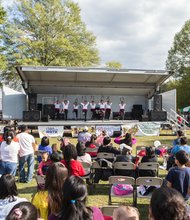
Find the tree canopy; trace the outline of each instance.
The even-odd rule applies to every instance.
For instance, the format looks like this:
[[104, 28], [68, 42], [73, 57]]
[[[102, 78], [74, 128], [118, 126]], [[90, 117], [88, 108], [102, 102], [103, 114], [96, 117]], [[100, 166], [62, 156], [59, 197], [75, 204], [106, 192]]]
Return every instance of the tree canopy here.
[[119, 69], [123, 66], [122, 65], [120, 62], [116, 61], [108, 61], [110, 62], [106, 62], [106, 64], [105, 64], [107, 68], [112, 68]]
[[5, 54], [9, 63], [8, 71], [5, 72], [4, 77], [14, 80], [15, 76], [15, 71], [14, 66], [17, 65], [64, 66], [68, 66], [83, 67], [95, 65], [99, 63], [99, 56], [96, 47], [96, 37], [89, 31], [87, 31], [85, 23], [81, 19], [79, 6], [71, 0], [17, 0], [15, 4], [10, 9], [11, 16], [1, 29], [3, 37], [2, 41], [6, 52]]

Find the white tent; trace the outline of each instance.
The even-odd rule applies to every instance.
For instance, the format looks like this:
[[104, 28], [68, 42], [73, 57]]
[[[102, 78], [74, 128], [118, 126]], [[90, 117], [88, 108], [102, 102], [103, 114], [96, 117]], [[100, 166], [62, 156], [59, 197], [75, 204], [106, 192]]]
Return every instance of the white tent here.
[[189, 112], [190, 110], [190, 106], [186, 106], [188, 107], [183, 108], [183, 112]]

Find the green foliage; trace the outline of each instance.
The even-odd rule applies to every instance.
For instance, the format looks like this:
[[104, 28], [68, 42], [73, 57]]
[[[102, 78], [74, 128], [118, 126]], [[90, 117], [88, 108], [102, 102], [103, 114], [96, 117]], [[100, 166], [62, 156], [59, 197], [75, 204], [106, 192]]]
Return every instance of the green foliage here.
[[6, 49], [6, 55], [9, 62], [9, 69], [3, 76], [11, 80], [15, 78], [15, 74], [14, 65], [28, 65], [51, 66], [73, 66], [82, 67], [91, 66], [99, 63], [99, 56], [96, 47], [96, 37], [91, 32], [87, 31], [86, 27], [80, 16], [80, 9], [77, 3], [70, 0], [17, 0], [14, 6], [10, 10], [11, 15], [14, 16], [2, 27], [3, 38], [3, 42]]
[[109, 61], [111, 62], [107, 62], [106, 65], [107, 68], [111, 68], [118, 69], [122, 68], [122, 64], [120, 62], [114, 61]]
[[177, 77], [178, 76], [183, 77], [183, 75], [189, 74], [190, 62], [190, 20], [186, 21], [184, 26], [182, 27], [181, 31], [176, 34], [174, 38], [173, 46], [171, 48], [168, 53], [168, 57], [166, 63], [166, 65], [167, 69], [171, 70], [175, 70], [174, 71]]

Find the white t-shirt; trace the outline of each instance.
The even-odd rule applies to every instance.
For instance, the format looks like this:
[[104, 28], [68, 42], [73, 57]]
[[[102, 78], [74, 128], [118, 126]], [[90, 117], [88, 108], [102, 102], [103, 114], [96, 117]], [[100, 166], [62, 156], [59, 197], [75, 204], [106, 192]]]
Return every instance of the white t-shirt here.
[[125, 102], [122, 106], [122, 104], [119, 104], [119, 106], [120, 110], [124, 110], [126, 105]]
[[7, 141], [3, 141], [1, 144], [0, 149], [1, 160], [5, 162], [10, 162], [17, 163], [18, 161], [18, 155], [20, 148], [20, 144], [18, 142], [12, 141], [11, 142], [9, 146], [6, 142]]
[[99, 103], [100, 109], [105, 109], [105, 103]]
[[60, 107], [60, 103], [54, 103], [55, 109], [59, 109]]
[[110, 104], [106, 103], [105, 106], [106, 109], [111, 109], [112, 103], [108, 103]]
[[[91, 156], [87, 153], [84, 154], [86, 155], [81, 156], [77, 156], [77, 160], [81, 162], [85, 162], [91, 164], [92, 164]], [[90, 173], [90, 169], [86, 168], [85, 170], [85, 174], [86, 174]]]
[[90, 103], [90, 105], [91, 109], [95, 109], [96, 107], [96, 103], [92, 104], [94, 103]]
[[89, 103], [88, 101], [85, 105], [85, 103], [81, 103], [82, 107], [83, 110], [87, 110], [88, 108]]
[[32, 144], [33, 143], [35, 143], [35, 141], [34, 137], [26, 132], [23, 132], [17, 135], [17, 137], [20, 145], [20, 149], [19, 156], [21, 157], [31, 154], [35, 153], [34, 152], [34, 150]]
[[73, 108], [76, 110], [78, 110], [79, 107], [78, 103], [77, 105], [73, 105]]
[[71, 102], [67, 101], [67, 103], [63, 102], [62, 103], [63, 108], [64, 110], [68, 110], [69, 104]]

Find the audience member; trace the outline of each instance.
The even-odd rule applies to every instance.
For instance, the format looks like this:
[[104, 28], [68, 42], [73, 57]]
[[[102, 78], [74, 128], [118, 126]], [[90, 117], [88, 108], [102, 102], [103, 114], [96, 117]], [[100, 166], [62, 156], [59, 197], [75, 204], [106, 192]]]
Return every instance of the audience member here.
[[10, 211], [14, 206], [16, 204], [23, 201], [27, 201], [26, 199], [17, 197], [18, 194], [17, 187], [16, 185], [14, 176], [13, 176], [9, 174], [5, 174], [0, 177], [0, 220], [4, 220]]
[[174, 156], [178, 151], [183, 150], [189, 154], [190, 154], [190, 146], [188, 145], [187, 144], [187, 138], [185, 137], [181, 137], [180, 140], [180, 145], [176, 145], [175, 148], [174, 146], [171, 152]]
[[131, 133], [127, 133], [123, 136], [121, 136], [114, 139], [114, 142], [117, 144], [122, 144], [123, 143], [127, 145], [133, 147], [131, 146], [137, 142], [136, 138], [132, 137]]
[[180, 130], [179, 130], [175, 133], [177, 134], [177, 138], [173, 141], [173, 147], [177, 146], [175, 145], [180, 145], [180, 138], [184, 136], [184, 132]]
[[[52, 144], [51, 148], [52, 146], [52, 154], [55, 153], [55, 154], [59, 154], [59, 158], [61, 158], [60, 161], [62, 158], [63, 156], [61, 151], [58, 149], [58, 145], [56, 143]], [[50, 156], [51, 158], [51, 155]]]
[[85, 175], [85, 172], [83, 167], [80, 161], [77, 161], [77, 151], [75, 146], [71, 144], [68, 144], [65, 148], [63, 152], [64, 158], [64, 160], [60, 161], [67, 167], [68, 171], [68, 175], [83, 176]]
[[152, 195], [150, 203], [149, 212], [149, 220], [188, 220], [188, 219], [186, 211], [186, 204], [182, 196], [179, 192], [174, 189], [165, 187], [160, 187], [162, 188], [155, 189]]
[[130, 206], [121, 206], [117, 208], [116, 208], [113, 213], [113, 220], [139, 220], [139, 216], [140, 216], [138, 209]]
[[[97, 138], [96, 134], [92, 134], [91, 139], [89, 142], [86, 142], [86, 147], [89, 148], [94, 148], [98, 149], [98, 145], [99, 147], [98, 143], [96, 143]], [[88, 152], [87, 150], [87, 153], [89, 153], [91, 157], [96, 157], [97, 156], [97, 152]]]
[[49, 159], [49, 152], [45, 152], [47, 151], [43, 152], [42, 153], [42, 157], [41, 155], [42, 161], [39, 163], [38, 168], [38, 175], [43, 176], [45, 176], [49, 167], [52, 163], [51, 159]]
[[[42, 136], [41, 143], [38, 148], [39, 151], [45, 151], [49, 153], [50, 156], [52, 153], [52, 148], [49, 144], [49, 138], [45, 136], [43, 138]], [[41, 156], [38, 157], [38, 162], [41, 162], [42, 160]]]
[[180, 192], [183, 196], [185, 200], [188, 200], [189, 196], [190, 188], [190, 168], [185, 166], [189, 160], [189, 156], [188, 155], [185, 151], [181, 150], [176, 153], [176, 155], [175, 162], [177, 166], [171, 168], [168, 173], [166, 177], [167, 182], [167, 186], [170, 187], [174, 188]]
[[12, 209], [7, 216], [5, 220], [37, 220], [38, 218], [38, 213], [36, 208], [32, 203], [28, 202], [21, 202], [17, 204], [12, 208]]
[[48, 214], [52, 213], [56, 215], [59, 213], [63, 198], [62, 191], [63, 184], [68, 175], [68, 173], [67, 169], [62, 163], [58, 162], [53, 164], [52, 164], [47, 171], [46, 177], [45, 180], [45, 189], [44, 191], [40, 191], [35, 194], [32, 200], [32, 202], [38, 210], [40, 215], [40, 218], [42, 218], [45, 220], [49, 219], [48, 218]]
[[98, 134], [98, 136], [96, 140], [96, 144], [97, 142], [98, 146], [101, 146], [103, 144], [103, 140], [107, 135], [107, 133], [104, 129], [99, 136]]
[[88, 131], [88, 127], [86, 126], [85, 126], [82, 132], [79, 132], [78, 137], [78, 142], [84, 142], [85, 143], [91, 140], [91, 135]]
[[14, 141], [15, 133], [12, 131], [7, 131], [5, 137], [4, 135], [5, 140], [1, 143], [0, 148], [1, 161], [0, 168], [0, 175], [6, 174], [10, 174], [15, 176], [16, 174], [18, 159], [18, 155], [20, 148], [20, 147], [19, 143]]
[[[145, 156], [142, 157], [141, 162], [141, 163], [148, 162], [157, 162], [157, 158], [155, 152], [155, 147], [151, 146], [150, 147], [146, 147], [145, 150]], [[139, 176], [156, 176], [156, 170], [139, 170]]]
[[[77, 152], [77, 156], [78, 154], [77, 159], [78, 161], [87, 163], [91, 165], [92, 163], [91, 157], [90, 154], [86, 153], [86, 148], [84, 143], [82, 142], [78, 142], [76, 146]], [[90, 169], [85, 169], [85, 174], [86, 174], [90, 173]]]
[[[37, 149], [34, 137], [28, 133], [28, 129], [26, 125], [22, 125], [19, 129], [20, 129], [21, 133], [17, 134], [17, 137], [20, 145], [19, 158], [19, 168], [20, 178], [20, 182], [26, 183], [31, 181], [33, 176], [34, 168], [34, 151], [38, 150]], [[27, 163], [27, 166], [28, 170], [26, 175], [25, 171], [25, 163]]]
[[104, 220], [103, 216], [101, 212], [98, 208], [94, 207], [86, 207], [87, 192], [87, 188], [85, 183], [80, 177], [76, 176], [71, 176], [66, 179], [64, 184], [63, 187], [63, 194], [62, 209], [59, 217], [54, 215], [49, 215], [49, 220], [77, 220], [75, 219], [84, 220]]

